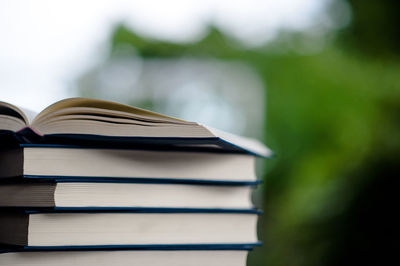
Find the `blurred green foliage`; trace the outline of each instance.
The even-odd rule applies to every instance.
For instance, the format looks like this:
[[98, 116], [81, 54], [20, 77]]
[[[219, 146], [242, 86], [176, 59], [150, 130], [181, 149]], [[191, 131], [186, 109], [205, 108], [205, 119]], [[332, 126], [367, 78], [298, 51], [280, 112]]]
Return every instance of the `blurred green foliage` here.
[[399, 171], [398, 160], [400, 153], [400, 63], [396, 56], [398, 52], [398, 24], [390, 25], [390, 19], [398, 22], [397, 9], [386, 6], [387, 2], [359, 1], [350, 1], [353, 7], [353, 23], [345, 30], [335, 34], [320, 53], [300, 54], [289, 48], [289, 43], [305, 37], [300, 34], [285, 34], [267, 46], [252, 49], [246, 48], [223, 34], [214, 27], [210, 27], [209, 34], [197, 42], [183, 44], [171, 43], [143, 38], [121, 25], [116, 28], [112, 37], [111, 57], [119, 45], [131, 45], [141, 57], [202, 57], [241, 61], [251, 65], [258, 73], [266, 84], [267, 96], [267, 110], [265, 136], [264, 140], [278, 155], [268, 163], [264, 179], [264, 214], [259, 224], [260, 237], [264, 242], [264, 246], [255, 250], [249, 257], [249, 265], [323, 265], [364, 264], [370, 262], [381, 264], [389, 258], [380, 251], [389, 252], [392, 242], [388, 238], [395, 226], [390, 220], [390, 203], [394, 201], [394, 178]]
[[[383, 178], [382, 174], [371, 171], [371, 164], [384, 168], [386, 164], [395, 165], [399, 157], [400, 143], [398, 138], [400, 131], [399, 121], [400, 89], [399, 63], [386, 63], [378, 62], [347, 51], [341, 51], [333, 46], [318, 54], [309, 56], [287, 55], [269, 56], [259, 64], [268, 85], [268, 111], [266, 137], [267, 143], [279, 153], [266, 176], [265, 207], [266, 205], [265, 229], [261, 228], [266, 243], [265, 258], [271, 265], [328, 265], [331, 260], [332, 253], [339, 245], [337, 241], [340, 234], [352, 234], [352, 232], [338, 230], [342, 225], [340, 221], [350, 214], [353, 202], [374, 179]], [[367, 241], [369, 232], [365, 231], [365, 239], [354, 245]], [[361, 206], [367, 202], [359, 202]]]
[[400, 52], [400, 27], [400, 17], [397, 12], [400, 8], [400, 2], [389, 0], [384, 0], [376, 1], [370, 0], [366, 1], [360, 0], [348, 0], [352, 8], [353, 17], [352, 22], [346, 31], [345, 40], [349, 45], [356, 49], [359, 49], [365, 53], [377, 57], [389, 57], [398, 56]]

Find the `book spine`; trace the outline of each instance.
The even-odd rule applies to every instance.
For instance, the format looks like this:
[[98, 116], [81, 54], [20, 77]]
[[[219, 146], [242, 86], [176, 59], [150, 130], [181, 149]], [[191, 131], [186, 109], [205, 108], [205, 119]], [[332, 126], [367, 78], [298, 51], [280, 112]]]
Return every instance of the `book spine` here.
[[23, 212], [12, 211], [14, 212], [0, 212], [0, 243], [3, 244], [15, 245], [24, 246], [28, 245], [28, 237], [29, 217], [30, 216]]
[[150, 250], [157, 251], [155, 250], [166, 251], [183, 251], [187, 250], [191, 251], [196, 250], [244, 250], [251, 251], [254, 247], [261, 246], [263, 242], [255, 242], [253, 243], [243, 243], [237, 244], [233, 243], [225, 244], [165, 244], [129, 245], [96, 245], [74, 246], [24, 246], [10, 245], [4, 246], [0, 249], [0, 253], [19, 252], [39, 252], [44, 251], [48, 252], [65, 251], [67, 252], [72, 251], [93, 251], [130, 250]]
[[219, 180], [210, 180], [188, 179], [157, 178], [123, 177], [101, 177], [95, 176], [91, 177], [85, 176], [55, 176], [33, 175], [23, 175], [23, 179], [31, 180], [54, 181], [58, 183], [69, 182], [84, 182], [107, 183], [132, 183], [155, 184], [189, 184], [204, 185], [237, 186], [256, 186], [262, 183], [262, 180], [248, 181]]

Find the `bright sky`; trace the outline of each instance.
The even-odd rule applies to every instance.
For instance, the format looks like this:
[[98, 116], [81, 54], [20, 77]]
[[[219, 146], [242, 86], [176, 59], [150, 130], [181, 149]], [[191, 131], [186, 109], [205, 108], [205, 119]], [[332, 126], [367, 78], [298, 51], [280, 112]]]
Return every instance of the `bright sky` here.
[[71, 88], [76, 77], [101, 59], [107, 48], [106, 43], [114, 24], [124, 22], [134, 30], [151, 37], [177, 41], [189, 41], [197, 39], [203, 35], [207, 24], [214, 23], [224, 31], [249, 44], [253, 45], [273, 38], [277, 30], [282, 28], [303, 29], [312, 25], [316, 16], [325, 6], [329, 0], [240, 0], [236, 1], [226, 0], [213, 1], [209, 0], [188, 1], [182, 0], [157, 1], [153, 0], [140, 1], [116, 0], [76, 1], [12, 0], [8, 1], [2, 0], [0, 4], [0, 101], [5, 101], [39, 111], [56, 100], [74, 96]]

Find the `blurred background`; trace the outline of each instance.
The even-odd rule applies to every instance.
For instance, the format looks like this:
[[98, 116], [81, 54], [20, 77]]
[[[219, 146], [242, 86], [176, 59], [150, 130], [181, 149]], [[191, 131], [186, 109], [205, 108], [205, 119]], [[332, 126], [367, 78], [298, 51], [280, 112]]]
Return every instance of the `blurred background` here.
[[254, 195], [254, 201], [265, 211], [259, 222], [259, 236], [265, 244], [250, 254], [247, 265], [360, 265], [371, 264], [380, 265], [389, 264], [398, 251], [394, 245], [395, 221], [393, 216], [396, 191], [395, 179], [400, 171], [400, 28], [399, 3], [395, 1], [328, 0], [234, 1], [122, 1], [0, 1], [0, 100], [39, 111], [55, 101], [66, 97], [79, 96], [101, 98], [126, 103], [209, 125], [224, 130], [260, 139], [276, 152], [276, 157], [266, 162], [259, 162], [259, 173], [264, 182]]

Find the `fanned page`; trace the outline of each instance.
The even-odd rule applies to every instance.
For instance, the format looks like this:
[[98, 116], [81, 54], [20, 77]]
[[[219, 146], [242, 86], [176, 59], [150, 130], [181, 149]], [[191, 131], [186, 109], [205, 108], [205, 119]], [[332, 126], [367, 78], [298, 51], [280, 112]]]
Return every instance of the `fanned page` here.
[[102, 100], [79, 98], [71, 98], [55, 103], [47, 108], [38, 115], [32, 123], [32, 127], [38, 132], [43, 135], [56, 134], [75, 134], [98, 135], [121, 137], [197, 137], [214, 137], [209, 131], [195, 123], [177, 119], [146, 110], [125, 105]]
[[4, 102], [0, 102], [0, 130], [13, 131], [17, 131], [25, 127], [29, 124], [29, 120], [24, 111], [17, 107], [17, 106]]
[[93, 110], [89, 108], [97, 109], [97, 114], [102, 113], [107, 113], [107, 111], [114, 111], [116, 115], [118, 114], [124, 116], [134, 118], [139, 118], [146, 119], [152, 121], [168, 121], [178, 123], [182, 123], [186, 124], [190, 122], [167, 116], [139, 108], [130, 106], [118, 103], [108, 101], [96, 99], [80, 98], [71, 98], [62, 100], [48, 107], [39, 114], [36, 118], [34, 122], [36, 123], [40, 120], [50, 116], [51, 118], [52, 113], [56, 113], [61, 110], [71, 108], [78, 108], [76, 113], [79, 113], [79, 107], [88, 108], [88, 110]]
[[38, 114], [38, 113], [26, 108], [22, 107], [18, 107], [23, 113], [25, 116], [27, 120], [27, 125], [31, 125], [33, 121], [36, 117]]
[[191, 122], [178, 119], [146, 110], [104, 100], [81, 98], [70, 98], [52, 104], [32, 119], [34, 115], [29, 114], [17, 107], [0, 101], [0, 130], [15, 132], [26, 142], [36, 143], [51, 139], [53, 143], [63, 144], [62, 139], [78, 141], [80, 146], [89, 141], [122, 141], [126, 144], [142, 144], [151, 145], [156, 144], [190, 145], [202, 148], [215, 146], [227, 150], [244, 151], [267, 158], [271, 153], [262, 143], [230, 134]]

